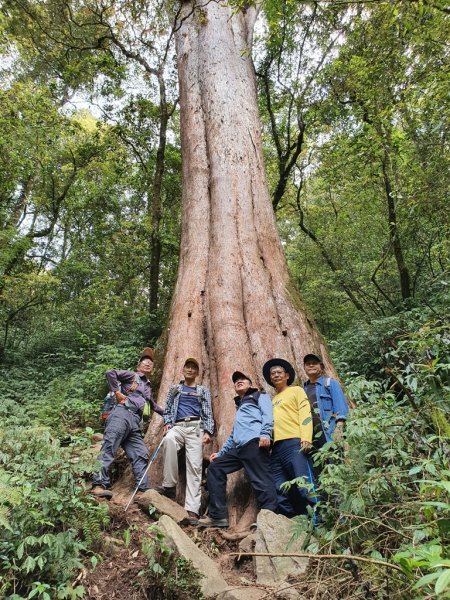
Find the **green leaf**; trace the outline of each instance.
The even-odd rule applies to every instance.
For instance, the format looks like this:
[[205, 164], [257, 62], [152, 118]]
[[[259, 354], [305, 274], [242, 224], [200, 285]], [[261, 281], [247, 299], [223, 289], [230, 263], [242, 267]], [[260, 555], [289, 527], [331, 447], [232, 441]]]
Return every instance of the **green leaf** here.
[[20, 559], [23, 557], [24, 551], [24, 543], [22, 542], [18, 547], [16, 553], [18, 558]]
[[445, 569], [447, 570], [443, 571], [436, 582], [435, 586], [435, 590], [436, 594], [440, 594], [446, 591], [448, 591], [450, 584], [450, 569]]
[[152, 569], [153, 572], [159, 574], [164, 574], [165, 572], [165, 571], [161, 566], [159, 563], [154, 563]]
[[422, 471], [423, 469], [423, 465], [417, 465], [409, 470], [408, 475], [414, 475]]
[[436, 501], [428, 501], [424, 502], [419, 503], [423, 506], [431, 506], [439, 508], [444, 508], [442, 509], [450, 510], [450, 504], [448, 503]]
[[413, 589], [417, 589], [433, 582], [437, 579], [439, 578], [440, 572], [433, 572], [435, 573], [430, 573], [420, 578], [417, 582], [413, 587]]
[[26, 573], [28, 573], [35, 569], [36, 564], [36, 560], [33, 557], [29, 556], [28, 556], [23, 565], [23, 569], [24, 568]]

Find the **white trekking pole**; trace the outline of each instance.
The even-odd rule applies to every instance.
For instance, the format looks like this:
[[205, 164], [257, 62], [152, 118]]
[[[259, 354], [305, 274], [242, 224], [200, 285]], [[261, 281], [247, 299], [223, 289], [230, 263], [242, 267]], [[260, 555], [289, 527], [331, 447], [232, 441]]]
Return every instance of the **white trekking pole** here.
[[150, 467], [156, 458], [164, 440], [164, 435], [158, 446], [153, 454], [145, 471], [142, 477], [138, 483], [126, 506], [124, 510], [126, 512], [134, 498], [136, 494]]

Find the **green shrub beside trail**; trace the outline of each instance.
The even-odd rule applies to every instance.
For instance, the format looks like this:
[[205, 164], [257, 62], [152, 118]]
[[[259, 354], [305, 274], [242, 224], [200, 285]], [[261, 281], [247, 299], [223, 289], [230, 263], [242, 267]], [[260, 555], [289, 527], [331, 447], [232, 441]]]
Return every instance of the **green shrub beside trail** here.
[[348, 585], [353, 593], [347, 597], [400, 598], [450, 598], [450, 422], [450, 331], [441, 318], [422, 323], [415, 331], [390, 338], [391, 349], [384, 356], [383, 379], [371, 381], [355, 374], [348, 380], [347, 394], [359, 403], [348, 419], [345, 442], [330, 445], [319, 454], [318, 460], [325, 463], [321, 478], [321, 494], [326, 500], [322, 512], [324, 522], [315, 532], [316, 540], [308, 549], [325, 554], [347, 554], [364, 556], [377, 560], [387, 560], [401, 567], [403, 575], [397, 571], [351, 561], [347, 565], [347, 578], [339, 571], [327, 566], [331, 586]]

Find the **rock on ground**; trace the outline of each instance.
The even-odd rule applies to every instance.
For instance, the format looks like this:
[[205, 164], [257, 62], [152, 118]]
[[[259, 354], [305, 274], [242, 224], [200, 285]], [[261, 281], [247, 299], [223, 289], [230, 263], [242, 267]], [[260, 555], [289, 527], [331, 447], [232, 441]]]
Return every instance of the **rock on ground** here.
[[[257, 524], [255, 552], [268, 553], [291, 553], [302, 552], [303, 535], [294, 542], [290, 543], [293, 532], [293, 523], [287, 518], [266, 510], [261, 510], [258, 516]], [[255, 571], [258, 584], [273, 586], [304, 575], [308, 566], [309, 559], [297, 557], [255, 557]]]
[[265, 597], [267, 598], [268, 591], [263, 589], [251, 587], [241, 587], [239, 588], [231, 588], [221, 593], [217, 596], [217, 600], [259, 600]]
[[166, 543], [186, 559], [190, 560], [196, 569], [204, 576], [201, 581], [201, 587], [205, 597], [213, 597], [229, 588], [228, 584], [222, 576], [216, 563], [197, 547], [187, 534], [167, 515], [163, 515], [159, 520], [157, 524], [160, 529], [165, 535], [165, 539]]
[[250, 533], [252, 534], [246, 536], [245, 538], [240, 541], [238, 546], [239, 550], [243, 553], [249, 553], [253, 552], [257, 537], [257, 533]]
[[147, 513], [150, 506], [155, 508], [158, 515], [167, 515], [174, 521], [179, 524], [188, 524], [189, 517], [185, 509], [172, 500], [161, 495], [156, 490], [148, 490], [137, 497], [136, 501], [139, 507]]

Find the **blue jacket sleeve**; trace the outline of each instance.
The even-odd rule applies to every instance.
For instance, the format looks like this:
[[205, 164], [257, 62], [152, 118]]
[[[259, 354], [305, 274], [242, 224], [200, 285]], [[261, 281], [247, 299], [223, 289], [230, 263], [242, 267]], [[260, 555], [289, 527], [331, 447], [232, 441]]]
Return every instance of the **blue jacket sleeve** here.
[[347, 401], [343, 392], [339, 384], [335, 379], [331, 379], [330, 384], [330, 392], [332, 400], [333, 407], [333, 411], [336, 420], [346, 420], [349, 411]]
[[272, 435], [274, 423], [273, 417], [273, 413], [272, 402], [270, 397], [267, 393], [262, 393], [259, 397], [259, 403], [261, 414], [262, 419], [260, 436], [265, 437], [271, 437]]
[[233, 432], [232, 432], [225, 442], [224, 444], [218, 453], [218, 457], [222, 456], [228, 452], [233, 448], [235, 447], [235, 445], [233, 437]]

